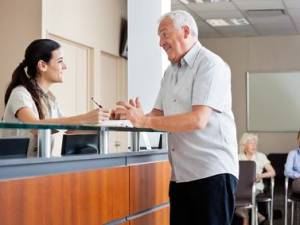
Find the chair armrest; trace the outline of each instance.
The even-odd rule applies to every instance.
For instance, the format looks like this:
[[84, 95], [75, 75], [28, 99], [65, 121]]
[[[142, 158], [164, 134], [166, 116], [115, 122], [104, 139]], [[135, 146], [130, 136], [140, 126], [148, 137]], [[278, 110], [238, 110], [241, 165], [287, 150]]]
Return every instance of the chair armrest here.
[[284, 225], [287, 225], [287, 221], [288, 221], [287, 217], [288, 217], [287, 215], [288, 211], [287, 213], [288, 209], [288, 189], [289, 177], [285, 177], [285, 190], [284, 197], [285, 195], [284, 202], [284, 215], [285, 213], [284, 220]]
[[273, 200], [274, 194], [275, 180], [275, 178], [273, 177], [270, 178], [271, 182], [270, 189], [271, 197]]
[[285, 196], [287, 196], [288, 192], [289, 181], [289, 177], [286, 176], [285, 179]]
[[253, 182], [252, 187], [252, 202], [253, 208], [256, 204], [256, 184], [257, 183]]

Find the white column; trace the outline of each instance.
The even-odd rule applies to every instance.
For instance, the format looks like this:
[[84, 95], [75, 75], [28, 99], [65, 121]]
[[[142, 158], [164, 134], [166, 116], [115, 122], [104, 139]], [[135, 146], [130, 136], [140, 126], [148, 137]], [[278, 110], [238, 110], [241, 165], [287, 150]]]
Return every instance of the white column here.
[[159, 45], [159, 39], [157, 34], [158, 22], [160, 16], [166, 12], [170, 11], [171, 4], [171, 0], [128, 0], [128, 97], [133, 98], [139, 95], [145, 112], [150, 111], [153, 107], [156, 97], [158, 93], [163, 72], [167, 66], [165, 54], [162, 51]]

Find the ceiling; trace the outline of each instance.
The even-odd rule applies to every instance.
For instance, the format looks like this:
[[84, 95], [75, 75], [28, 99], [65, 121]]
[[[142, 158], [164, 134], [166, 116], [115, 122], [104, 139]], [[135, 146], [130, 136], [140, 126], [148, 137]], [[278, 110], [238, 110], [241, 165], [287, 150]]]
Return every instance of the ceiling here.
[[[300, 0], [236, 0], [216, 2], [212, 2], [198, 3], [194, 0], [189, 0], [190, 4], [185, 4], [178, 0], [171, 0], [172, 4], [172, 10], [185, 10], [191, 13], [196, 20], [199, 30], [199, 38], [233, 37], [269, 36], [300, 34]], [[208, 19], [228, 19], [231, 18], [246, 18], [250, 24], [235, 26], [226, 26], [214, 27], [205, 22]], [[283, 10], [285, 13], [274, 13], [274, 10]]]

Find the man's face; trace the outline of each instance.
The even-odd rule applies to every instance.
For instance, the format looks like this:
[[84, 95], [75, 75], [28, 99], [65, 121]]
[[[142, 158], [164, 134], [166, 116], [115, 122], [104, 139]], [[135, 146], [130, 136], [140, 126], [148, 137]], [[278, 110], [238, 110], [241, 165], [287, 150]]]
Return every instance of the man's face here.
[[158, 33], [160, 40], [160, 45], [165, 51], [168, 56], [168, 59], [173, 63], [178, 63], [182, 57], [183, 57], [186, 52], [185, 43], [187, 35], [184, 28], [179, 29], [175, 27], [172, 20], [168, 17], [167, 17], [161, 21], [159, 25], [158, 32]]

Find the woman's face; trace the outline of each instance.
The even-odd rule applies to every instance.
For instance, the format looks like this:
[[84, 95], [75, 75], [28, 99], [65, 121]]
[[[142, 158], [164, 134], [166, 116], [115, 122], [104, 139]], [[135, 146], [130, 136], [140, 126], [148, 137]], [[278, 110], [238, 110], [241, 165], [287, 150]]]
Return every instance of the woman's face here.
[[59, 83], [63, 82], [63, 71], [67, 69], [67, 68], [63, 60], [62, 51], [59, 49], [56, 50], [52, 51], [52, 57], [50, 60], [47, 64], [47, 68], [42, 74], [42, 79], [46, 81], [46, 82], [50, 84], [53, 83]]
[[249, 139], [244, 145], [244, 151], [246, 154], [250, 154], [252, 155], [256, 153], [257, 147], [257, 143], [255, 139]]

